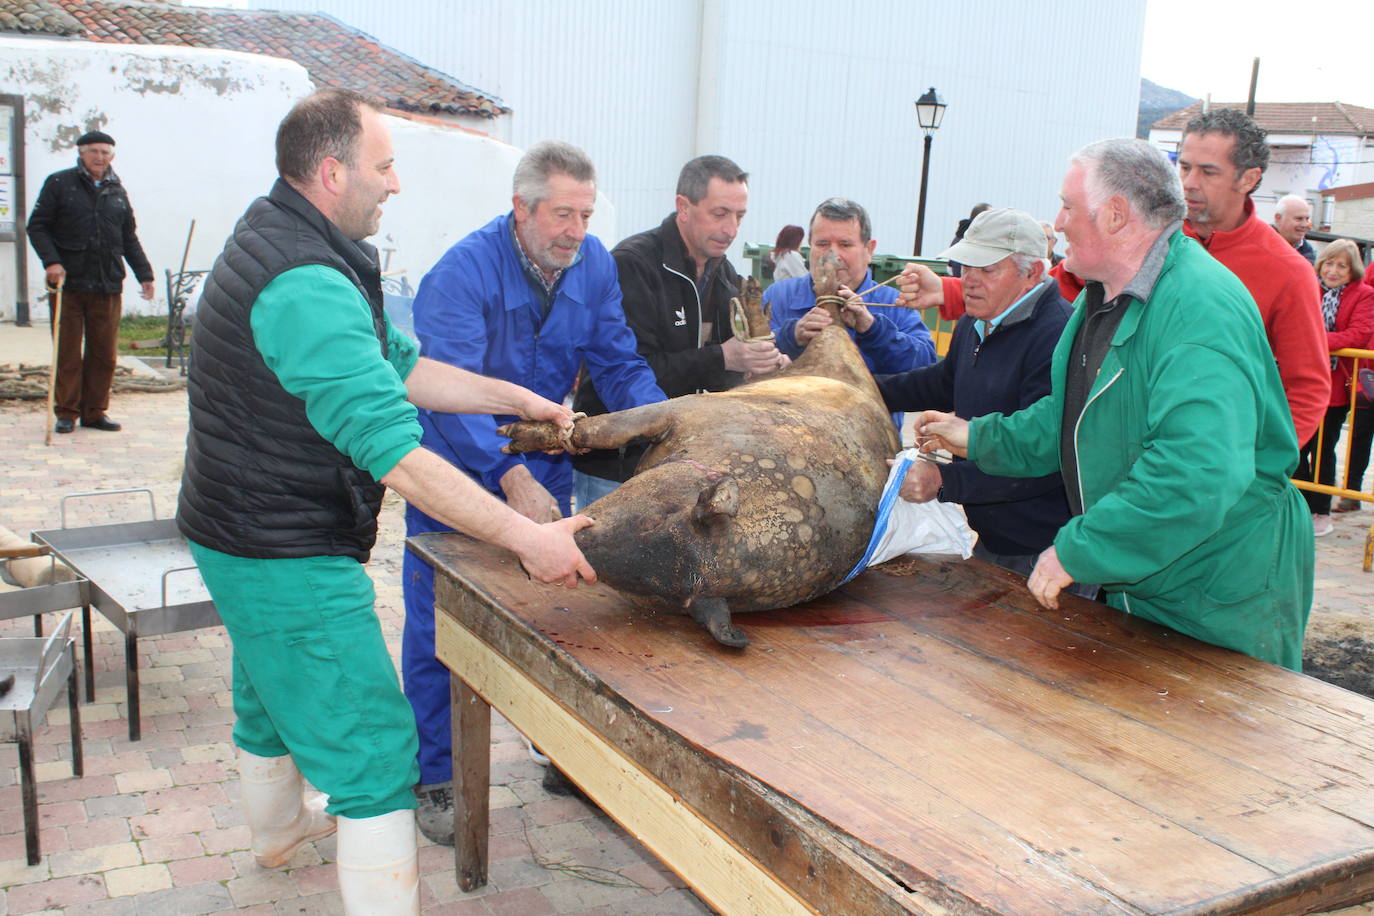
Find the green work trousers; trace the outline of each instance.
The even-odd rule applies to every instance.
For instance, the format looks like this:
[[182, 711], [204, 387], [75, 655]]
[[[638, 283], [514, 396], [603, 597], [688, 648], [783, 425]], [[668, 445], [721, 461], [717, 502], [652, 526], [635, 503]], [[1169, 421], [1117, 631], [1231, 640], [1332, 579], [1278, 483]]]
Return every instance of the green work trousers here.
[[415, 807], [417, 737], [413, 712], [403, 694], [374, 609], [375, 591], [362, 565], [352, 558], [324, 556], [295, 559], [259, 559], [231, 556], [192, 542], [189, 546], [233, 644], [234, 743], [261, 758], [291, 754], [302, 774], [329, 797], [328, 812], [351, 818], [364, 818]]

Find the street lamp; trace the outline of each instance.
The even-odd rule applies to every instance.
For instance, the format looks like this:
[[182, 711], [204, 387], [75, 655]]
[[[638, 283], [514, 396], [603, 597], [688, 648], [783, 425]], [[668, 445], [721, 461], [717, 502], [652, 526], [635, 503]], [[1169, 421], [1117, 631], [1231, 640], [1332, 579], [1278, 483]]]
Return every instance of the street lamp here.
[[913, 253], [917, 257], [921, 256], [929, 163], [933, 132], [940, 127], [947, 105], [933, 86], [915, 102], [919, 126], [925, 131], [922, 169], [919, 192], [917, 222]]

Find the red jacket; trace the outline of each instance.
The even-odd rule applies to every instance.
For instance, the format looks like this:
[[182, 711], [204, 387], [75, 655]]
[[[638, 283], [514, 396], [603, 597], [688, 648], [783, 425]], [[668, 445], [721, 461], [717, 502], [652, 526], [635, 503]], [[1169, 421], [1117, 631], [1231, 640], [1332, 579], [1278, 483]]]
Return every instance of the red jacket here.
[[[1256, 217], [1252, 201], [1246, 201], [1246, 218], [1238, 228], [1225, 232], [1217, 231], [1200, 243], [1241, 280], [1258, 304], [1268, 340], [1273, 351], [1300, 443], [1309, 441], [1322, 421], [1331, 393], [1331, 376], [1325, 329], [1320, 307], [1320, 290], [1313, 266], [1267, 224]], [[1198, 238], [1191, 224], [1185, 220], [1184, 232], [1194, 238]]]
[[[1336, 319], [1336, 331], [1327, 331], [1327, 347], [1332, 352], [1344, 348], [1365, 349], [1369, 347], [1374, 330], [1374, 289], [1357, 282], [1349, 282], [1342, 291]], [[1341, 406], [1349, 403], [1349, 385], [1354, 359], [1342, 358], [1331, 372], [1331, 391], [1328, 406]], [[1370, 365], [1368, 361], [1362, 361], [1362, 367]]]

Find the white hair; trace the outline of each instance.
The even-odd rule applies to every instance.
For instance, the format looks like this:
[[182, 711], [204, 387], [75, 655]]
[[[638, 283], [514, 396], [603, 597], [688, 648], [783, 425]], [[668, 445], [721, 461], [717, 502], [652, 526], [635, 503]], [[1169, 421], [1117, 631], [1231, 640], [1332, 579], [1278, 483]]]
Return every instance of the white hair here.
[[1039, 263], [1042, 267], [1043, 275], [1047, 274], [1051, 266], [1047, 258], [1028, 255], [1020, 252], [1014, 252], [1009, 255], [1020, 276], [1030, 276], [1032, 265]]
[[1289, 215], [1288, 205], [1295, 202], [1301, 204], [1308, 209], [1310, 215], [1311, 209], [1311, 203], [1303, 196], [1296, 194], [1288, 194], [1279, 199], [1276, 207], [1276, 211], [1285, 215]]
[[1118, 195], [1124, 197], [1139, 217], [1152, 228], [1161, 229], [1186, 216], [1186, 206], [1180, 180], [1175, 169], [1160, 150], [1145, 141], [1132, 138], [1100, 140], [1081, 149], [1070, 158], [1070, 163], [1084, 166], [1087, 171], [1085, 186], [1093, 209], [1109, 198]]

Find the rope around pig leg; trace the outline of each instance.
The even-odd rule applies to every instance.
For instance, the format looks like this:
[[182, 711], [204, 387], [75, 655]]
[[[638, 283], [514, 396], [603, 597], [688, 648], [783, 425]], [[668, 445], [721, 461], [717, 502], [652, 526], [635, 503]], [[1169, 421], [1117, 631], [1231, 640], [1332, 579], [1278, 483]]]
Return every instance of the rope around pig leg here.
[[572, 437], [575, 430], [576, 421], [587, 418], [587, 414], [583, 412], [575, 412], [572, 417], [573, 425], [560, 430], [560, 441], [565, 452], [572, 454], [576, 453], [572, 441]]
[[843, 307], [846, 301], [843, 297], [836, 295], [816, 295], [816, 305], [826, 309], [836, 321], [842, 320]]

